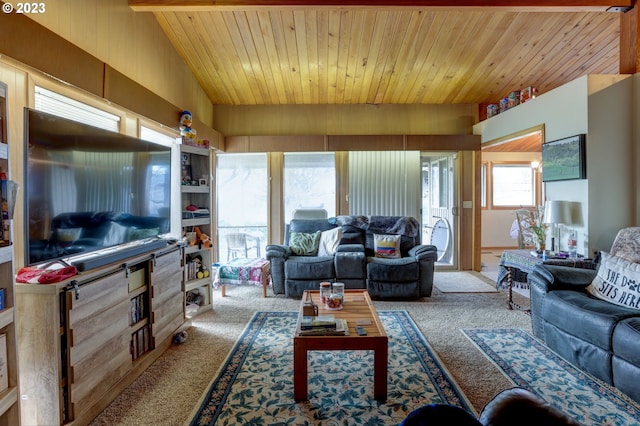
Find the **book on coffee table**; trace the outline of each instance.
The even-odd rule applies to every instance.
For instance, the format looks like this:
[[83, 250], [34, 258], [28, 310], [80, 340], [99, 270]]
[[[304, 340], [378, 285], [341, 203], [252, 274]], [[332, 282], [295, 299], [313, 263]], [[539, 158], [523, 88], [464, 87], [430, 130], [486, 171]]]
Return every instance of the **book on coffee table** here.
[[301, 328], [299, 335], [302, 336], [343, 336], [348, 334], [348, 329], [346, 320], [342, 319], [334, 319], [334, 326], [322, 327], [315, 327], [304, 329]]
[[324, 329], [329, 328], [336, 329], [336, 319], [334, 315], [320, 315], [318, 316], [303, 316], [301, 320], [300, 325], [301, 330], [320, 329]]

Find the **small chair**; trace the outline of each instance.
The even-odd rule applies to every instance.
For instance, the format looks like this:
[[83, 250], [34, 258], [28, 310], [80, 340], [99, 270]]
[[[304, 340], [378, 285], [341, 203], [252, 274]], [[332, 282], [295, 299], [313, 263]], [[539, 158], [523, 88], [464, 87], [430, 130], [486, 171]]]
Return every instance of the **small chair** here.
[[327, 211], [324, 209], [297, 209], [293, 211], [293, 219], [327, 219], [328, 215]]
[[438, 218], [433, 227], [430, 244], [437, 247], [437, 261], [448, 263], [451, 259], [451, 252], [450, 248], [451, 240], [451, 232], [450, 225], [446, 218]]
[[518, 228], [518, 249], [526, 249], [526, 241], [530, 236], [531, 232], [527, 229], [529, 224], [533, 222], [533, 215], [531, 211], [523, 208], [515, 211]]
[[239, 257], [239, 255], [243, 255], [247, 259], [249, 249], [256, 249], [259, 257], [259, 247], [257, 244], [253, 245], [248, 245], [247, 240], [247, 234], [243, 233], [233, 233], [225, 235], [227, 246], [227, 260], [230, 260]]

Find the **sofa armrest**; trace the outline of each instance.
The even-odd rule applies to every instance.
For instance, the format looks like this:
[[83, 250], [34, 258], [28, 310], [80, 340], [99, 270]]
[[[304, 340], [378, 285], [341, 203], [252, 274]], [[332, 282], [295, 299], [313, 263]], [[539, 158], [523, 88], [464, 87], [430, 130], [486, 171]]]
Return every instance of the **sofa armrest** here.
[[364, 245], [360, 244], [339, 244], [336, 249], [336, 253], [353, 252], [360, 253], [364, 253], [365, 249], [364, 250]]
[[267, 245], [266, 250], [266, 259], [269, 260], [271, 267], [271, 275], [272, 289], [275, 294], [285, 294], [285, 270], [284, 266], [286, 261], [291, 254], [290, 250], [287, 246], [281, 245], [273, 244], [271, 245]]
[[437, 260], [437, 247], [433, 245], [417, 245], [408, 251], [409, 256], [415, 257], [418, 261], [425, 260]]
[[582, 291], [591, 283], [597, 274], [597, 270], [570, 267], [568, 266], [544, 265], [537, 265], [528, 276], [528, 281], [530, 285], [536, 286], [537, 289], [546, 292], [560, 289], [567, 290], [575, 290]]
[[286, 259], [291, 255], [291, 251], [287, 246], [275, 244], [271, 244], [266, 246], [266, 256], [267, 260], [271, 260], [273, 258], [282, 258]]
[[597, 274], [597, 270], [570, 267], [566, 266], [544, 265], [536, 265], [532, 272], [528, 274], [527, 279], [530, 289], [531, 305], [532, 329], [535, 336], [545, 341], [544, 321], [543, 314], [547, 294], [554, 290], [573, 290], [581, 292], [585, 291], [586, 287], [591, 283]]

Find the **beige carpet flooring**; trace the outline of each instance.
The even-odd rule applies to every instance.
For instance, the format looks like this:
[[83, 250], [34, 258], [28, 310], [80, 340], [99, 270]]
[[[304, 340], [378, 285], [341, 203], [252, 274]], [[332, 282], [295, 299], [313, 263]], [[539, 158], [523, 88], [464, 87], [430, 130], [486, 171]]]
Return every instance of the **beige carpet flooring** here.
[[[229, 287], [225, 298], [221, 298], [219, 290], [214, 291], [214, 308], [194, 318], [187, 342], [170, 347], [161, 357], [93, 421], [92, 425], [181, 425], [190, 420], [189, 416], [236, 340], [255, 311], [298, 310], [299, 301], [273, 296], [269, 289], [269, 297], [263, 299], [259, 287]], [[464, 328], [489, 328], [514, 327], [531, 331], [530, 317], [522, 312], [508, 310], [506, 306], [507, 294], [502, 290], [497, 293], [443, 293], [435, 288], [432, 297], [410, 302], [375, 301], [377, 310], [407, 310], [410, 315], [478, 412], [497, 392], [513, 386], [460, 331]], [[516, 302], [528, 304], [527, 299], [515, 294]]]

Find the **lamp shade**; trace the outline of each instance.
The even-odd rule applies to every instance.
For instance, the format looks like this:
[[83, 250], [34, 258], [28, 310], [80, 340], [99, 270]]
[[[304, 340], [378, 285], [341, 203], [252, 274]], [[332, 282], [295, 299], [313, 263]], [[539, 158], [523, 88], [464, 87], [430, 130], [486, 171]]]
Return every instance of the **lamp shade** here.
[[572, 224], [572, 203], [567, 201], [550, 200], [545, 202], [543, 219], [542, 220], [543, 223], [552, 224]]
[[568, 224], [576, 226], [583, 226], [583, 218], [582, 214], [581, 203], [579, 202], [569, 202], [570, 206], [569, 207], [571, 215], [571, 221], [566, 224]]

